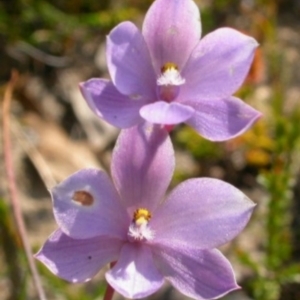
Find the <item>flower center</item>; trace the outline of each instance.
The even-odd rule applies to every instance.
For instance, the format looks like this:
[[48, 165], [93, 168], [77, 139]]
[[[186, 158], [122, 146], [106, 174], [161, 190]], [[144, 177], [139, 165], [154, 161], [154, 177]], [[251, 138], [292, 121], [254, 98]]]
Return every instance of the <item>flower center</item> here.
[[180, 73], [178, 69], [177, 65], [171, 62], [168, 62], [164, 64], [161, 69], [161, 74], [159, 78], [157, 79], [157, 83], [159, 86], [166, 85], [173, 85], [177, 86], [181, 85], [185, 83], [185, 79], [181, 77]]
[[153, 239], [154, 235], [154, 232], [150, 229], [148, 224], [151, 218], [151, 214], [150, 211], [144, 208], [140, 208], [135, 211], [133, 215], [133, 219], [129, 227], [128, 236], [132, 238], [134, 239], [132, 240], [149, 240]]
[[169, 102], [175, 99], [179, 93], [179, 86], [185, 83], [185, 79], [181, 77], [180, 73], [176, 64], [171, 62], [167, 62], [162, 66], [161, 70], [161, 74], [157, 80], [159, 98], [168, 102]]

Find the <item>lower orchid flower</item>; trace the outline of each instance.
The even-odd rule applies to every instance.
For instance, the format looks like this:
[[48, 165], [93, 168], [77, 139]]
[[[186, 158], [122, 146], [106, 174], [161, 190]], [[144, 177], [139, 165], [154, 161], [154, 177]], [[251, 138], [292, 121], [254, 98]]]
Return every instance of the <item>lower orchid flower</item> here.
[[115, 262], [112, 268], [106, 272], [105, 277], [110, 286], [125, 297], [133, 299], [145, 297], [154, 293], [167, 281], [183, 294], [194, 299], [214, 299], [238, 288], [233, 270], [228, 260], [215, 248], [233, 239], [246, 226], [255, 205], [240, 191], [231, 185], [220, 180], [208, 178], [197, 178], [188, 180], [180, 184], [165, 198], [164, 196], [174, 171], [174, 151], [168, 133], [158, 126], [149, 126], [145, 124], [122, 131], [113, 152], [111, 172], [113, 181], [102, 171], [95, 169], [84, 169], [72, 175], [54, 188], [51, 192], [53, 200], [54, 214], [59, 227], [48, 239], [40, 251], [36, 254], [36, 258], [46, 265], [55, 275], [71, 282], [86, 282], [96, 275], [100, 269], [109, 263]]

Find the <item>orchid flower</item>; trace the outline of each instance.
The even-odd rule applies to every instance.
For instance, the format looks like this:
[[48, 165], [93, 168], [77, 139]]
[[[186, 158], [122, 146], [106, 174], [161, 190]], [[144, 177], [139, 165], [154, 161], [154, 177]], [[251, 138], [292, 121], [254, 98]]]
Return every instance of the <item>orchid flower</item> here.
[[92, 110], [100, 117], [113, 125], [123, 129], [133, 126], [145, 121], [170, 127], [183, 122], [191, 126], [202, 136], [213, 141], [222, 141], [230, 139], [244, 133], [262, 114], [236, 97], [232, 96], [242, 84], [248, 72], [252, 62], [257, 43], [254, 39], [233, 29], [223, 28], [214, 31], [200, 40], [201, 28], [199, 10], [193, 0], [155, 0], [146, 15], [141, 32], [132, 22], [124, 22], [115, 27], [108, 36], [106, 53], [108, 68], [111, 80], [93, 78], [80, 84], [81, 92]]
[[116, 262], [112, 268], [106, 272], [105, 277], [110, 286], [125, 297], [133, 299], [145, 297], [154, 293], [167, 281], [183, 294], [195, 299], [214, 299], [238, 288], [233, 270], [228, 260], [215, 248], [233, 239], [246, 226], [255, 205], [240, 191], [231, 185], [220, 180], [208, 178], [196, 178], [185, 181], [178, 186], [165, 198], [165, 194], [172, 177], [174, 169], [174, 150], [167, 131], [157, 126], [144, 123], [138, 126], [123, 130], [118, 139], [113, 152], [111, 169], [112, 181], [105, 172], [95, 169], [82, 169], [59, 184], [51, 191], [56, 221], [59, 227], [48, 239], [40, 251], [36, 254], [36, 258], [46, 265], [55, 275], [71, 282], [86, 282], [96, 275], [100, 269], [111, 262]]

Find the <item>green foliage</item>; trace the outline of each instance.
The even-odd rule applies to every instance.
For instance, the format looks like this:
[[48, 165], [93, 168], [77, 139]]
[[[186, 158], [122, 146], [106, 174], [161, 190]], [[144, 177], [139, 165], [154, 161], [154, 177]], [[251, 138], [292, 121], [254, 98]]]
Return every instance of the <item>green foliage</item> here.
[[[140, 13], [139, 9], [132, 6], [128, 7], [122, 6], [116, 9], [107, 7], [110, 1], [106, 1], [105, 9], [101, 9], [96, 5], [99, 10], [93, 9], [95, 1], [90, 1], [86, 3], [82, 1], [76, 1], [66, 7], [66, 5], [60, 5], [65, 11], [59, 8], [60, 1], [32, 0], [15, 0], [13, 5], [10, 3], [0, 3], [0, 26], [1, 34], [7, 41], [14, 42], [21, 40], [28, 42], [34, 45], [39, 45], [46, 42], [51, 43], [55, 42], [56, 44], [63, 43], [66, 39], [70, 39], [79, 30], [84, 30], [87, 34], [92, 32], [93, 28], [100, 32], [107, 31], [121, 21], [134, 19]], [[81, 5], [86, 9], [80, 10]], [[75, 15], [72, 11], [78, 11]]]
[[6, 201], [4, 199], [0, 199], [0, 244], [6, 265], [6, 269], [1, 276], [5, 275], [9, 278], [11, 289], [10, 287], [10, 291], [11, 299], [26, 299], [26, 283], [24, 269], [26, 270], [28, 268], [22, 268], [22, 264], [24, 263], [22, 250], [19, 238], [14, 227], [11, 217], [11, 212], [8, 206]]
[[214, 143], [203, 138], [196, 132], [188, 126], [185, 126], [176, 131], [175, 139], [178, 145], [179, 146], [189, 151], [195, 159], [210, 159], [214, 160], [222, 157], [222, 148], [216, 143]]

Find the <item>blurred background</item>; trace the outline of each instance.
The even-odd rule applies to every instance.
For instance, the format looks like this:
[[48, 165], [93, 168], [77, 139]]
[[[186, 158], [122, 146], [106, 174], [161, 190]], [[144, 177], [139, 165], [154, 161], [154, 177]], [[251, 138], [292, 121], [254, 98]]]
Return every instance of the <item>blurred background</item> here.
[[[176, 171], [172, 182], [173, 186], [190, 177], [207, 176], [222, 179], [238, 187], [258, 204], [249, 225], [239, 237], [221, 249], [232, 263], [242, 290], [226, 295], [225, 300], [300, 300], [300, 86], [300, 0], [196, 0], [201, 11], [203, 35], [219, 27], [229, 26], [256, 38], [260, 44], [247, 79], [237, 95], [257, 109], [263, 112], [263, 116], [251, 130], [236, 139], [222, 143], [213, 143], [203, 139], [190, 128], [182, 126], [171, 132], [176, 149]], [[87, 106], [78, 89], [78, 83], [93, 77], [108, 77], [105, 59], [105, 37], [114, 26], [124, 20], [130, 20], [141, 26], [145, 13], [152, 1], [148, 0], [51, 0], [1, 0], [0, 5], [0, 95], [1, 103], [12, 69], [16, 69], [20, 74], [12, 97], [11, 118], [12, 153], [18, 191], [18, 197], [25, 220], [31, 247], [35, 253], [56, 227], [53, 216], [49, 188], [81, 168], [94, 166], [109, 171], [111, 153], [118, 131], [95, 117]], [[0, 161], [0, 253], [0, 300], [38, 299], [17, 228], [13, 216], [8, 192], [3, 160]], [[52, 275], [45, 267], [38, 263], [41, 279], [48, 299], [91, 300], [102, 299], [105, 288], [103, 270], [92, 281], [85, 284], [70, 284]], [[148, 299], [180, 300], [185, 298], [167, 285]], [[121, 299], [118, 294], [114, 299]]]

